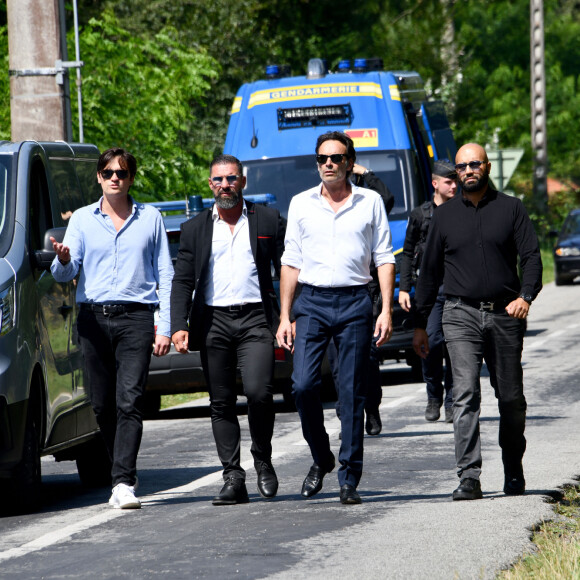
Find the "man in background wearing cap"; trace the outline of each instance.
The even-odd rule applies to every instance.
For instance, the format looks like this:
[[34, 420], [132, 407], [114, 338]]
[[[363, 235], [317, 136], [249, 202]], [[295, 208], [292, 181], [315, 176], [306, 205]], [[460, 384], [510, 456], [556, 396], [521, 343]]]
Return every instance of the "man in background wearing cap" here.
[[[433, 196], [431, 201], [426, 202], [411, 212], [404, 242], [400, 272], [399, 304], [408, 313], [411, 308], [410, 292], [419, 274], [421, 261], [433, 212], [435, 208], [452, 198], [457, 191], [456, 172], [454, 166], [447, 161], [435, 161], [432, 173]], [[425, 414], [426, 421], [437, 421], [440, 416], [440, 408], [445, 402], [445, 422], [453, 423], [452, 396], [453, 381], [450, 361], [446, 347], [442, 327], [443, 306], [445, 299], [441, 284], [436, 302], [428, 319], [426, 331], [429, 338], [429, 354], [422, 362], [422, 371], [426, 386], [428, 399]]]

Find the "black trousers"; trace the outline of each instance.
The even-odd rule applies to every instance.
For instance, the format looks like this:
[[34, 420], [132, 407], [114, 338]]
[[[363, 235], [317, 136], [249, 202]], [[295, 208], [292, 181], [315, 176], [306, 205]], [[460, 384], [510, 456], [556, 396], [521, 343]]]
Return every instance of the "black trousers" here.
[[112, 463], [112, 481], [113, 487], [119, 483], [134, 485], [136, 480], [136, 462], [142, 436], [142, 405], [155, 335], [153, 311], [146, 309], [112, 315], [108, 315], [81, 306], [77, 323], [78, 333], [86, 367], [91, 402]]
[[252, 442], [251, 451], [255, 462], [270, 462], [272, 453], [271, 442], [275, 417], [273, 404], [274, 340], [263, 310], [262, 303], [245, 305], [241, 310], [230, 310], [226, 308], [206, 307], [204, 318], [204, 345], [201, 351], [202, 363], [209, 390], [212, 428], [219, 458], [224, 468], [224, 478], [232, 476], [245, 480], [245, 472], [240, 463], [241, 434], [236, 409], [237, 394], [236, 379], [238, 366], [241, 373], [244, 393], [248, 401], [248, 421]]

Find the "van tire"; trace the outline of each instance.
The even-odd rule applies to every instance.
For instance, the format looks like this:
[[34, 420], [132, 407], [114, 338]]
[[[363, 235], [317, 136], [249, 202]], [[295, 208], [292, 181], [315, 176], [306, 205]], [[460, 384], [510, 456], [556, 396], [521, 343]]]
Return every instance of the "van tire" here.
[[161, 407], [161, 395], [158, 393], [152, 393], [146, 392], [143, 397], [143, 415], [145, 419], [149, 419], [157, 417], [160, 411]]
[[83, 486], [89, 488], [110, 487], [112, 482], [111, 475], [112, 464], [103, 439], [100, 435], [79, 447], [76, 458], [77, 469], [81, 482]]
[[34, 406], [29, 404], [26, 422], [21, 460], [13, 470], [11, 479], [7, 483], [7, 491], [8, 500], [5, 507], [2, 511], [17, 514], [31, 513], [40, 509], [42, 503], [41, 484], [41, 466], [39, 448], [39, 431], [38, 420], [34, 415]]

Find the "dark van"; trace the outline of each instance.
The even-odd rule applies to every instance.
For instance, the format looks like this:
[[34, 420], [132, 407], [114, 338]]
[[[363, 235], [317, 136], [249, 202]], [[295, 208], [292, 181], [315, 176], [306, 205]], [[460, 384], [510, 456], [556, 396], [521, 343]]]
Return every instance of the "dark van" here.
[[54, 254], [49, 236], [62, 240], [69, 218], [75, 210], [98, 199], [101, 193], [96, 179], [96, 168], [99, 152], [94, 145], [27, 141], [15, 143], [0, 141], [0, 486], [1, 492], [0, 511], [29, 511], [38, 507], [40, 502], [41, 456], [54, 455], [56, 460], [76, 460], [80, 477], [84, 484], [104, 484], [110, 476], [110, 464], [98, 433], [98, 428], [88, 397], [76, 329], [77, 306], [75, 300], [75, 282], [59, 283], [52, 278], [50, 267]]

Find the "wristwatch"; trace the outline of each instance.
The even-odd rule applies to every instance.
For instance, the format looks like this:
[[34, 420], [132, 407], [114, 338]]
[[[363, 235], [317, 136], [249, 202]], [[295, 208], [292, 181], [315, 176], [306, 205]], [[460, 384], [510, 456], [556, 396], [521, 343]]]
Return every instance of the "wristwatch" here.
[[532, 295], [527, 293], [521, 293], [519, 296], [519, 298], [523, 299], [525, 301], [529, 304], [531, 305], [531, 304], [533, 300]]
[[372, 170], [368, 169], [367, 170], [366, 169], [362, 175], [364, 177], [366, 177], [368, 175], [374, 175], [374, 172]]

